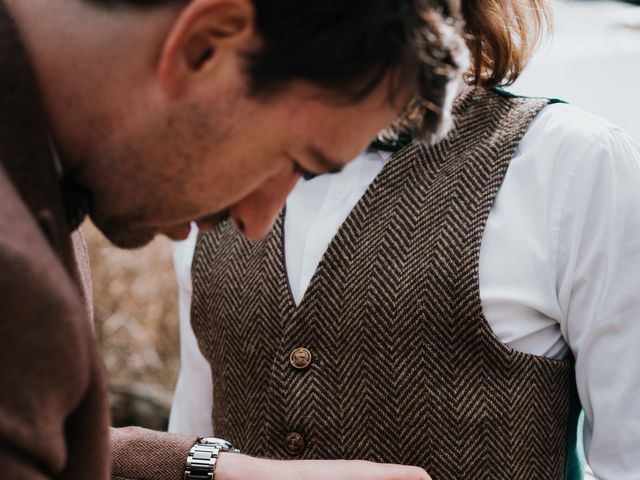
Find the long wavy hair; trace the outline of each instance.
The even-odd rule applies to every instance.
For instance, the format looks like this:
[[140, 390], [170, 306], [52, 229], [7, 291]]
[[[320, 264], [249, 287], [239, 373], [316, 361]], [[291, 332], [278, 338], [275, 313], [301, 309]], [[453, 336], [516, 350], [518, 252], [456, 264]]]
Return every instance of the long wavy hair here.
[[549, 0], [461, 0], [462, 13], [465, 23], [466, 40], [471, 53], [472, 66], [467, 75], [467, 82], [474, 85], [490, 87], [512, 84], [522, 72], [540, 41], [552, 28], [552, 16]]

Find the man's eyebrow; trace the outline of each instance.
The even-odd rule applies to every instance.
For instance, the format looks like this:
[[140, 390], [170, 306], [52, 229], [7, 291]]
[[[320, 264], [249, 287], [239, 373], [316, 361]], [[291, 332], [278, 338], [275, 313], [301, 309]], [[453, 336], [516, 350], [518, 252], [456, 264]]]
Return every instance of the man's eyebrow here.
[[323, 152], [315, 146], [309, 146], [307, 149], [307, 153], [310, 158], [315, 162], [327, 173], [337, 173], [343, 170], [345, 166], [345, 162], [343, 161], [334, 159], [329, 157]]

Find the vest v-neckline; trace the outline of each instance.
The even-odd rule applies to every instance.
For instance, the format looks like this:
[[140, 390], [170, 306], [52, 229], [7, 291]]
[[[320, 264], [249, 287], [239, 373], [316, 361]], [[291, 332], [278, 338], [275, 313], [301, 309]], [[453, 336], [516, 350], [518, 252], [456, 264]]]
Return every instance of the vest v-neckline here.
[[339, 249], [344, 240], [345, 230], [349, 228], [355, 217], [360, 216], [370, 198], [374, 196], [380, 182], [384, 181], [387, 172], [392, 166], [402, 155], [399, 153], [393, 155], [386, 163], [378, 174], [367, 188], [364, 193], [342, 223], [324, 251], [307, 287], [301, 297], [300, 302], [296, 304], [289, 276], [286, 258], [286, 236], [285, 232], [286, 210], [286, 206], [283, 210], [280, 216], [276, 238], [280, 245], [280, 255], [278, 259], [281, 264], [279, 270], [283, 276], [282, 280], [286, 286], [287, 307], [289, 311], [298, 314], [305, 309], [313, 290], [317, 288], [317, 284], [322, 281], [322, 275], [328, 258], [332, 255], [334, 250]]
[[[319, 288], [324, 280], [327, 263], [341, 251], [349, 251], [343, 246], [349, 235], [352, 242], [360, 235], [360, 229], [358, 224], [367, 218], [367, 209], [376, 197], [378, 190], [393, 176], [388, 173], [397, 168], [412, 169], [412, 164], [424, 157], [415, 150], [428, 151], [428, 147], [416, 142], [395, 153], [386, 163], [347, 216], [340, 226], [324, 252], [299, 303], [296, 304], [290, 281], [286, 258], [286, 236], [285, 231], [286, 207], [280, 215], [275, 234], [275, 239], [279, 244], [279, 252], [277, 270], [282, 276], [281, 281], [285, 288], [284, 296], [288, 313], [294, 315], [299, 315], [306, 310], [315, 290]], [[398, 191], [398, 196], [402, 193]]]

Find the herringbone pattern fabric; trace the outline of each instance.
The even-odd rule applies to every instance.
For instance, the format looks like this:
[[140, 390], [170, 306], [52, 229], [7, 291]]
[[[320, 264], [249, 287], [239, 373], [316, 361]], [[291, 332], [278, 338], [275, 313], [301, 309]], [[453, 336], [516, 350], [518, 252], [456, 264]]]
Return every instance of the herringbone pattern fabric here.
[[[290, 295], [284, 258], [283, 215], [267, 238], [253, 244], [243, 239], [230, 223], [198, 240], [194, 262], [194, 296], [191, 319], [202, 350], [212, 365], [214, 388], [213, 418], [216, 434], [236, 441], [247, 454], [291, 459], [283, 445], [287, 432], [296, 431], [306, 439], [306, 448], [299, 458], [330, 458], [361, 459], [423, 466], [435, 480], [550, 480], [562, 478], [573, 369], [570, 361], [555, 361], [513, 351], [497, 340], [483, 316], [478, 287], [479, 250], [484, 227], [509, 161], [528, 125], [547, 101], [509, 98], [478, 88], [464, 95], [455, 105], [456, 129], [443, 141], [431, 148], [415, 143], [398, 152], [379, 175], [338, 232], [324, 256], [301, 304], [296, 308]], [[296, 371], [288, 362], [291, 350], [303, 346], [314, 354], [310, 368]]]

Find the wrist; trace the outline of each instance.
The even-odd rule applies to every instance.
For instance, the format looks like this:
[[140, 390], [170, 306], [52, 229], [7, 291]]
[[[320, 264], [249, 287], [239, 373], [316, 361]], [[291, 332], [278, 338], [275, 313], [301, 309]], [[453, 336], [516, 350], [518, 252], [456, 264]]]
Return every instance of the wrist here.
[[185, 467], [184, 480], [214, 480], [214, 478], [220, 478], [216, 474], [220, 455], [227, 452], [236, 454], [240, 452], [238, 448], [226, 440], [214, 437], [203, 437], [198, 439], [191, 449], [187, 458]]
[[265, 472], [259, 467], [260, 459], [246, 455], [226, 452], [221, 452], [218, 460], [218, 464], [215, 471], [215, 480], [245, 480], [251, 478], [261, 478]]

